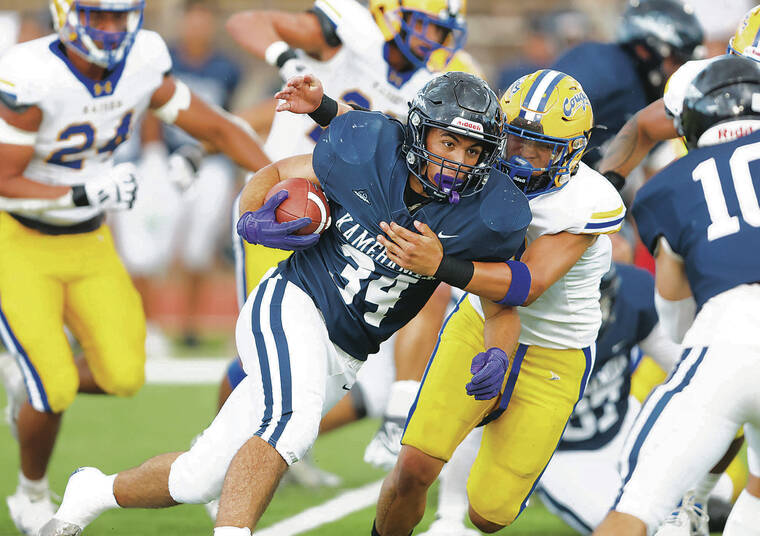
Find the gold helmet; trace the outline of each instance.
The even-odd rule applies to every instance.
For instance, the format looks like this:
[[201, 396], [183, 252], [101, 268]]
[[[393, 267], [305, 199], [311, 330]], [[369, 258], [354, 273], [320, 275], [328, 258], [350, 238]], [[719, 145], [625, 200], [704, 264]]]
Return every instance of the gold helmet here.
[[464, 50], [459, 50], [451, 58], [444, 49], [439, 49], [431, 54], [428, 64], [428, 69], [432, 72], [450, 72], [455, 71], [473, 74], [484, 79], [486, 78], [483, 71], [478, 63], [469, 53]]
[[[507, 144], [506, 153], [500, 163], [502, 170], [510, 176], [529, 198], [563, 185], [577, 171], [578, 165], [588, 145], [589, 134], [593, 124], [593, 114], [590, 101], [579, 83], [572, 77], [559, 71], [542, 69], [519, 79], [508, 88], [499, 102], [505, 115], [505, 127], [507, 131]], [[545, 162], [537, 167], [528, 158]]]
[[[110, 70], [126, 58], [143, 21], [144, 0], [50, 0], [49, 5], [54, 25], [61, 42], [88, 61]], [[126, 13], [126, 26], [124, 31], [106, 31], [95, 28], [89, 24], [92, 13], [101, 11]]]
[[[393, 41], [406, 58], [417, 68], [424, 68], [435, 51], [443, 50], [443, 64], [448, 63], [455, 53], [463, 47], [466, 40], [467, 30], [465, 20], [466, 0], [370, 0], [369, 8], [386, 41]], [[442, 42], [431, 40], [428, 36], [429, 25], [434, 25], [443, 30], [444, 37]], [[421, 57], [413, 52], [410, 43], [410, 38], [418, 38], [423, 44]]]
[[760, 6], [756, 6], [745, 15], [734, 36], [729, 40], [727, 53], [731, 54], [742, 55], [756, 61], [760, 62]]

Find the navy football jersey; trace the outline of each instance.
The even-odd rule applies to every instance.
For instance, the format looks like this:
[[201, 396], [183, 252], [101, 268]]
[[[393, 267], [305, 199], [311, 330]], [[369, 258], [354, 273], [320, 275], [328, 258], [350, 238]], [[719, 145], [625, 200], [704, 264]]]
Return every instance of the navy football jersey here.
[[402, 124], [380, 113], [354, 111], [337, 117], [319, 139], [313, 154], [313, 166], [330, 204], [332, 224], [314, 247], [297, 252], [280, 266], [282, 274], [309, 294], [323, 314], [331, 340], [350, 355], [362, 360], [378, 350], [379, 344], [412, 319], [427, 301], [438, 284], [437, 280], [402, 269], [389, 259], [384, 248], [375, 238], [382, 233], [379, 223], [393, 221], [414, 231], [413, 219], [423, 221], [439, 236], [446, 254], [465, 260], [480, 261], [507, 261], [522, 243], [530, 218], [529, 206], [526, 198], [506, 176], [494, 170], [482, 191], [475, 195], [464, 197], [455, 205], [430, 201], [411, 216], [404, 202], [404, 193], [409, 174], [402, 150], [405, 129]]
[[631, 354], [633, 347], [648, 336], [658, 322], [654, 301], [654, 279], [647, 271], [630, 265], [615, 264], [620, 280], [620, 286], [611, 311], [609, 324], [604, 325], [596, 342], [596, 361], [583, 397], [576, 406], [559, 444], [558, 450], [591, 450], [599, 448], [613, 439], [618, 432], [628, 409], [628, 401], [633, 364]]
[[586, 42], [575, 46], [559, 57], [551, 68], [569, 74], [581, 84], [592, 105], [595, 126], [603, 126], [607, 129], [595, 129], [590, 139], [591, 149], [583, 156], [583, 161], [592, 167], [596, 167], [602, 155], [599, 147], [615, 136], [629, 118], [648, 104], [645, 89], [636, 70], [634, 60], [621, 46], [615, 43]]
[[760, 281], [760, 209], [757, 202], [760, 194], [760, 131], [730, 142], [697, 149], [662, 170], [639, 190], [633, 205], [633, 213], [642, 241], [653, 252], [660, 236], [664, 236], [674, 252], [684, 259], [687, 278], [699, 309], [714, 296], [742, 284]]

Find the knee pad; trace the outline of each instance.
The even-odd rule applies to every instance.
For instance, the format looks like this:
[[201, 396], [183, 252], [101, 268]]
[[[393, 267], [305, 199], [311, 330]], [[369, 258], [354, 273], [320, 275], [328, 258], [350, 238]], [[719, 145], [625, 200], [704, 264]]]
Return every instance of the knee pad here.
[[184, 504], [204, 504], [219, 497], [228, 465], [228, 459], [221, 463], [212, 456], [206, 458], [200, 453], [195, 452], [191, 450], [180, 455], [173, 463], [170, 470], [168, 482], [169, 493], [176, 502]]

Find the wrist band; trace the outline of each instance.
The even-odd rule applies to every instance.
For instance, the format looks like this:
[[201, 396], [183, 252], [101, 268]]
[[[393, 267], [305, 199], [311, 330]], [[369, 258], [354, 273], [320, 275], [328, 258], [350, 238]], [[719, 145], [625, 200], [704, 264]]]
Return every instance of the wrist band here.
[[474, 263], [458, 259], [450, 256], [444, 255], [434, 275], [438, 279], [456, 288], [464, 290], [466, 286], [470, 283], [474, 273]]
[[[282, 55], [291, 52], [295, 58], [295, 53], [285, 41], [276, 41], [268, 46], [264, 53], [264, 60], [273, 67], [282, 67], [282, 64], [278, 63]], [[283, 63], [288, 60], [283, 60]]]
[[90, 205], [85, 189], [84, 185], [76, 185], [71, 187], [72, 196], [73, 204], [78, 207]]
[[325, 94], [323, 94], [321, 102], [317, 109], [308, 114], [317, 124], [323, 127], [327, 127], [330, 123], [337, 115], [338, 111], [338, 103], [334, 100]]
[[528, 297], [531, 285], [531, 275], [527, 265], [519, 261], [510, 260], [506, 262], [511, 272], [511, 283], [505, 296], [498, 303], [503, 305], [516, 306], [522, 305]]

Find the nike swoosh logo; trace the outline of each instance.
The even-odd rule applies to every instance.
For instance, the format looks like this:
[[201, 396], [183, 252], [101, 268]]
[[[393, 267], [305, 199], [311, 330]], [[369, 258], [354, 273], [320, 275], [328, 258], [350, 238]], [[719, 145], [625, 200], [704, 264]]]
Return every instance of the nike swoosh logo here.
[[626, 341], [619, 341], [619, 342], [613, 345], [611, 349], [612, 353], [616, 353], [624, 346], [625, 342]]
[[350, 391], [351, 390], [351, 386], [347, 385], [349, 384], [344, 384], [342, 388], [347, 391]]
[[550, 371], [551, 375], [552, 376], [548, 379], [551, 381], [553, 381], [560, 380], [560, 376], [559, 376], [555, 373], [552, 371]]
[[460, 236], [458, 235], [447, 235], [441, 232], [439, 232], [437, 236], [441, 239], [454, 238]]

